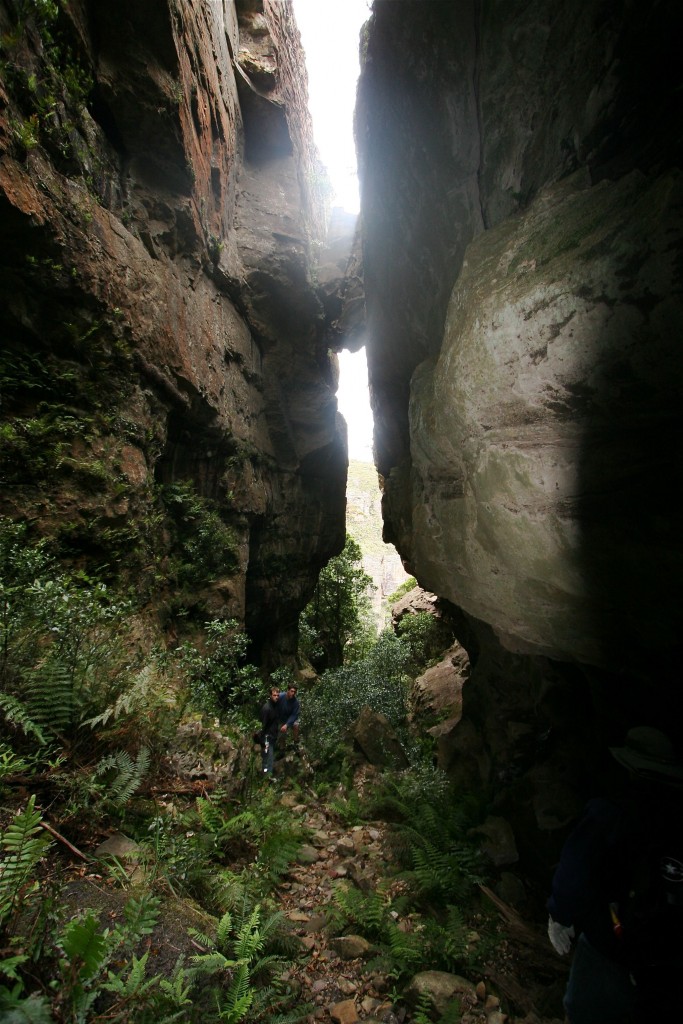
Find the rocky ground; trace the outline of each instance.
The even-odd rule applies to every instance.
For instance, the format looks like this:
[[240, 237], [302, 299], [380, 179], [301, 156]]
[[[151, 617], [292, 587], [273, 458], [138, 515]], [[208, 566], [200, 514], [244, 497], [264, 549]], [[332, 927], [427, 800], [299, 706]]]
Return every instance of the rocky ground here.
[[[290, 787], [285, 774], [292, 766], [289, 754], [276, 784], [282, 789], [282, 801], [310, 832], [310, 841], [303, 848], [287, 879], [280, 885], [281, 907], [310, 956], [302, 958], [290, 970], [288, 979], [300, 992], [302, 1001], [314, 1005], [308, 1023], [329, 1022], [336, 1024], [408, 1024], [415, 1019], [410, 1005], [421, 992], [429, 991], [438, 1007], [457, 995], [463, 1009], [461, 1024], [562, 1024], [557, 1017], [539, 1015], [536, 1009], [537, 989], [547, 989], [548, 974], [553, 972], [553, 955], [540, 925], [535, 929], [521, 921], [511, 908], [499, 904], [504, 935], [489, 969], [477, 978], [463, 978], [443, 972], [422, 971], [406, 990], [397, 990], [393, 979], [372, 968], [373, 947], [363, 938], [355, 935], [333, 936], [328, 928], [334, 888], [347, 879], [369, 892], [392, 873], [392, 859], [387, 838], [387, 826], [380, 822], [346, 826], [328, 805], [315, 798], [310, 790]], [[559, 990], [566, 965], [558, 963], [552, 983]], [[521, 1015], [510, 1016], [504, 1011], [503, 1006], [522, 1010]]]

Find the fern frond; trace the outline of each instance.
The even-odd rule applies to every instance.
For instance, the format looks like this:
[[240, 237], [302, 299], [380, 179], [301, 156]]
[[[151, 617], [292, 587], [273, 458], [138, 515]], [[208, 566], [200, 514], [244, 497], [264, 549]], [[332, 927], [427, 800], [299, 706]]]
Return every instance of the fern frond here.
[[211, 800], [199, 797], [196, 802], [197, 812], [203, 828], [215, 836], [219, 836], [225, 824], [226, 819], [222, 812]]
[[238, 933], [234, 949], [236, 959], [250, 963], [263, 948], [264, 940], [259, 930], [260, 914], [260, 907], [256, 906], [248, 919], [243, 923]]
[[439, 1024], [460, 1024], [462, 1017], [462, 1005], [460, 999], [456, 997], [454, 999], [448, 1002], [440, 1018]]
[[85, 980], [92, 978], [103, 967], [108, 951], [107, 941], [105, 935], [99, 931], [99, 924], [97, 918], [91, 913], [87, 913], [84, 917], [70, 921], [58, 943], [69, 961], [74, 962], [82, 961], [82, 965], [77, 972], [80, 979]]
[[[189, 997], [192, 988], [192, 984], [184, 965], [184, 958], [182, 954], [176, 962], [173, 973], [170, 979], [161, 977], [159, 981], [159, 989], [173, 1005], [181, 1009], [191, 1005], [192, 1001]], [[176, 1019], [178, 1015], [173, 1014], [161, 1020], [170, 1022]]]
[[188, 930], [188, 934], [201, 946], [208, 950], [214, 948], [215, 944], [215, 939], [197, 929], [191, 927]]
[[30, 958], [24, 954], [7, 957], [0, 961], [0, 975], [12, 980], [17, 981], [21, 980], [19, 975], [17, 969]]
[[40, 725], [34, 720], [27, 705], [17, 697], [7, 693], [0, 693], [0, 710], [7, 724], [20, 729], [25, 735], [34, 737], [40, 745], [44, 745], [46, 741], [45, 735]]
[[413, 1020], [414, 1024], [432, 1024], [433, 1004], [431, 996], [426, 992], [421, 992], [418, 997], [413, 1016]]
[[70, 731], [75, 723], [77, 711], [74, 689], [73, 675], [69, 668], [59, 661], [47, 661], [32, 670], [25, 685], [24, 696], [26, 705], [33, 720], [41, 727], [57, 735]]
[[192, 955], [191, 960], [195, 967], [193, 973], [203, 973], [213, 974], [236, 966], [236, 961], [229, 959], [219, 952], [214, 950], [204, 954], [196, 954]]
[[214, 886], [218, 905], [229, 910], [234, 910], [245, 900], [246, 887], [244, 879], [228, 869], [224, 869], [223, 871], [217, 872], [214, 878]]
[[423, 940], [419, 933], [406, 933], [402, 931], [392, 921], [387, 930], [387, 935], [392, 958], [398, 962], [403, 970], [414, 968], [423, 963], [425, 952]]
[[21, 902], [27, 899], [37, 888], [37, 882], [31, 879], [33, 870], [52, 843], [41, 829], [41, 813], [35, 809], [35, 796], [31, 796], [24, 810], [16, 815], [0, 838], [0, 848], [4, 852], [0, 864], [0, 923], [11, 918]]
[[119, 806], [124, 806], [140, 786], [149, 769], [150, 759], [149, 749], [142, 746], [134, 762], [126, 751], [118, 751], [102, 758], [95, 767], [93, 771], [93, 778], [103, 777], [115, 770], [117, 774], [107, 781], [108, 788], [107, 799]]
[[155, 704], [158, 699], [159, 681], [157, 670], [153, 664], [147, 664], [135, 676], [129, 686], [116, 697], [115, 701], [98, 714], [82, 722], [82, 726], [94, 729], [100, 726], [105, 726], [110, 720], [115, 721], [124, 716], [130, 716], [138, 712], [146, 712], [151, 704]]
[[11, 1001], [7, 1000], [8, 1005], [3, 1008], [3, 1014], [2, 1018], [3, 1024], [54, 1024], [54, 1018], [51, 1012], [49, 1000], [45, 996], [34, 993], [23, 999], [16, 987], [10, 994]]
[[240, 964], [232, 978], [230, 986], [225, 996], [225, 1001], [222, 1005], [219, 1020], [225, 1024], [237, 1024], [244, 1019], [251, 1006], [254, 999], [254, 991], [250, 985], [249, 971], [246, 963]]
[[159, 920], [161, 900], [155, 896], [146, 894], [141, 897], [131, 896], [127, 901], [124, 907], [124, 916], [127, 926], [127, 937], [135, 942], [144, 936], [152, 934]]
[[337, 885], [333, 893], [333, 900], [346, 922], [352, 923], [363, 933], [372, 938], [378, 938], [383, 934], [388, 918], [388, 901], [381, 887], [371, 893], [364, 893], [359, 889], [349, 885]]
[[259, 865], [268, 878], [273, 882], [277, 881], [281, 876], [287, 872], [290, 866], [295, 860], [301, 845], [301, 839], [296, 835], [279, 832], [266, 836], [261, 844], [258, 860]]
[[226, 911], [219, 921], [217, 928], [216, 946], [223, 949], [227, 943], [233, 928], [233, 919], [230, 912]]

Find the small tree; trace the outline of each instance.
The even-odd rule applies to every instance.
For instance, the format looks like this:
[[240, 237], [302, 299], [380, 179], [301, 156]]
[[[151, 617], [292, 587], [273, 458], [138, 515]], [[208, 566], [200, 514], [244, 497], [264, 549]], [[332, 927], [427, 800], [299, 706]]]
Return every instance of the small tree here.
[[374, 588], [371, 579], [362, 568], [362, 552], [357, 542], [347, 534], [345, 546], [342, 552], [331, 560], [322, 570], [312, 599], [302, 614], [300, 622], [300, 643], [303, 651], [317, 670], [342, 666], [349, 648], [357, 652], [359, 635], [367, 636], [372, 629], [369, 591]]

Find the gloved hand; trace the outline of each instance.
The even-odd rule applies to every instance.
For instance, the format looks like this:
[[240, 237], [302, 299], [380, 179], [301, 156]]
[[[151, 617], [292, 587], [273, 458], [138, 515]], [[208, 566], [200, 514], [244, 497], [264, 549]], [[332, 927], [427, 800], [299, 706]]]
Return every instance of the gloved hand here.
[[565, 955], [570, 951], [571, 946], [571, 942], [575, 934], [573, 925], [565, 926], [549, 917], [548, 922], [548, 934], [551, 944], [558, 954]]

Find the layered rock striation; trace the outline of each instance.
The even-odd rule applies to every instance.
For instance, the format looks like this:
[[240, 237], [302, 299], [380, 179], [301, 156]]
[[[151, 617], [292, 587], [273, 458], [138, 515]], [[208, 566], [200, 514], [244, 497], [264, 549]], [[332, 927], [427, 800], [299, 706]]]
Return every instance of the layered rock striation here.
[[[1, 513], [30, 521], [72, 561], [107, 567], [111, 577], [135, 582], [143, 598], [200, 617], [234, 617], [250, 631], [253, 656], [267, 658], [294, 648], [298, 615], [324, 562], [344, 545], [345, 429], [335, 407], [335, 367], [324, 342], [325, 313], [312, 278], [312, 256], [324, 233], [325, 215], [307, 106], [303, 54], [290, 5], [266, 0], [100, 3], [95, 0], [34, 4], [3, 0], [0, 11], [3, 58], [0, 88], [0, 216], [3, 226], [0, 320], [2, 338]], [[222, 529], [223, 548], [199, 536], [202, 516]]]

